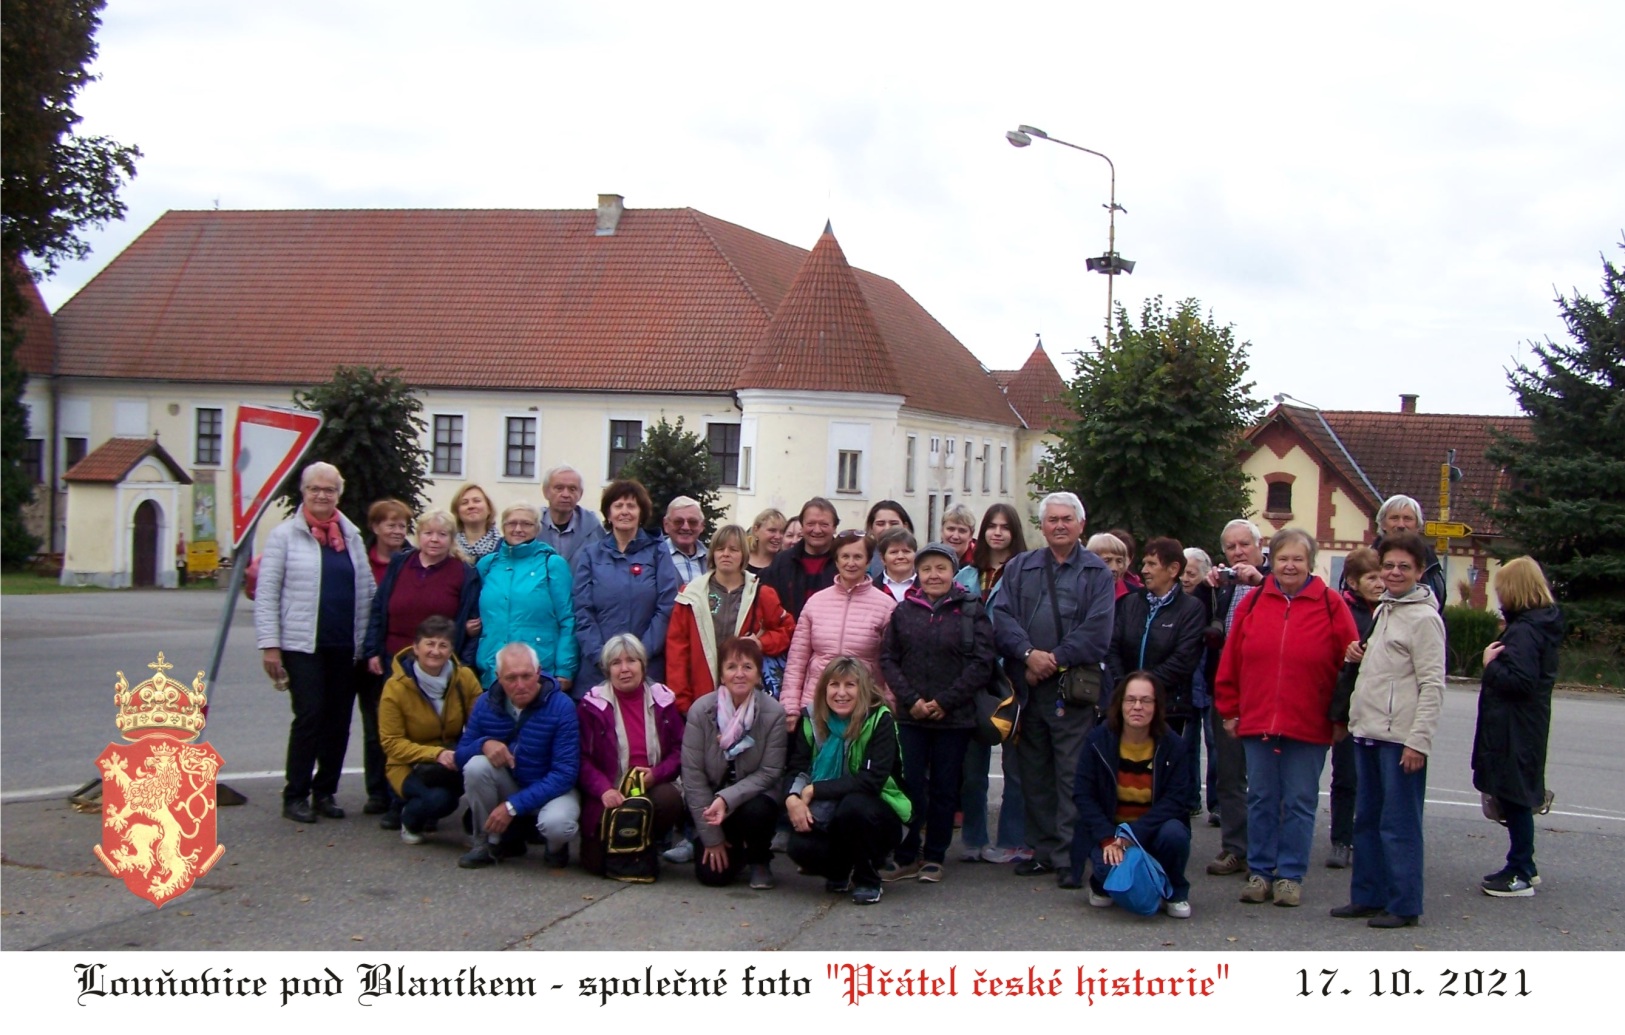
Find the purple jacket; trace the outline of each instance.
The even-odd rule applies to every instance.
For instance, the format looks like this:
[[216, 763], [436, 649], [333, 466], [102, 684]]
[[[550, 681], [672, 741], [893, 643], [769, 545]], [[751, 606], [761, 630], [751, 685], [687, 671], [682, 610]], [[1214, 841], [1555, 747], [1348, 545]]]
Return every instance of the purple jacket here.
[[[598, 684], [577, 705], [581, 750], [578, 784], [582, 792], [581, 830], [596, 837], [604, 807], [601, 796], [605, 790], [618, 789], [616, 775], [618, 760], [613, 691], [607, 684]], [[675, 694], [663, 684], [654, 682], [650, 685], [655, 704], [655, 718], [661, 758], [654, 766], [649, 786], [673, 782], [680, 773], [684, 721], [677, 708]], [[641, 728], [635, 733], [629, 728], [628, 735], [641, 735]]]

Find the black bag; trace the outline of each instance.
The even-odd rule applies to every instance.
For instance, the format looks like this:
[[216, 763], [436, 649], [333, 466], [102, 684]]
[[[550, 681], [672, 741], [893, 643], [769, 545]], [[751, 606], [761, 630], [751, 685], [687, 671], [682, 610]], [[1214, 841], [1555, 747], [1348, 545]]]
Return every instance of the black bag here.
[[600, 825], [599, 837], [605, 848], [605, 876], [619, 881], [637, 883], [654, 883], [658, 874], [658, 857], [653, 841], [655, 810], [654, 802], [645, 794], [642, 776], [630, 771], [623, 779], [619, 791], [626, 798], [621, 805], [604, 811]]
[[1018, 733], [1021, 713], [1020, 698], [1000, 668], [996, 664], [994, 680], [984, 692], [976, 694], [977, 719], [974, 736], [978, 743], [991, 747], [1012, 741]]
[[449, 769], [437, 763], [417, 763], [412, 768], [411, 773], [425, 788], [433, 790], [446, 790], [459, 797], [464, 793], [463, 773], [458, 769]]
[[[1061, 669], [1058, 675], [1059, 683], [1059, 696], [1064, 704], [1079, 707], [1095, 707], [1099, 704], [1102, 679], [1100, 664], [1090, 665], [1079, 665]], [[1063, 638], [1063, 627], [1058, 606], [1055, 571], [1051, 559], [1046, 557], [1045, 570], [1048, 582], [1050, 603], [1057, 636]]]
[[[1360, 663], [1345, 661], [1340, 671], [1328, 711], [1328, 718], [1332, 723], [1345, 726], [1349, 723], [1352, 697], [1357, 681]], [[1359, 641], [1361, 649], [1365, 648], [1376, 625], [1374, 615], [1371, 630]]]

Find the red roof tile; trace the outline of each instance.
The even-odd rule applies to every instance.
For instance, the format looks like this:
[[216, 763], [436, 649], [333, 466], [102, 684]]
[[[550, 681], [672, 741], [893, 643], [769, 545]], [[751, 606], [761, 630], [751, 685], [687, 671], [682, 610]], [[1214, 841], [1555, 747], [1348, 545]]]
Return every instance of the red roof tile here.
[[1066, 385], [1040, 342], [1020, 370], [1008, 373], [1008, 377], [1000, 377], [1001, 372], [994, 372], [994, 376], [1005, 390], [1009, 403], [1029, 429], [1043, 431], [1059, 429], [1075, 421], [1078, 417], [1065, 403]]
[[53, 320], [33, 279], [20, 265], [8, 272], [21, 294], [27, 310], [21, 322], [22, 338], [17, 351], [17, 360], [26, 374], [46, 377], [51, 374], [54, 355]]
[[192, 480], [183, 469], [162, 447], [156, 438], [121, 438], [115, 437], [105, 442], [89, 453], [64, 474], [64, 480], [70, 482], [115, 484], [121, 482], [140, 461], [150, 455], [161, 461], [180, 484], [191, 484]]
[[[426, 387], [587, 391], [730, 392], [810, 253], [692, 209], [626, 209], [613, 235], [597, 236], [594, 210], [434, 210], [178, 211], [165, 214], [58, 311], [59, 372], [71, 376], [239, 383], [308, 384], [325, 381], [339, 362], [400, 367], [408, 381]], [[996, 386], [969, 352], [892, 281], [856, 269], [853, 274], [911, 408], [1005, 424], [1015, 423]]]

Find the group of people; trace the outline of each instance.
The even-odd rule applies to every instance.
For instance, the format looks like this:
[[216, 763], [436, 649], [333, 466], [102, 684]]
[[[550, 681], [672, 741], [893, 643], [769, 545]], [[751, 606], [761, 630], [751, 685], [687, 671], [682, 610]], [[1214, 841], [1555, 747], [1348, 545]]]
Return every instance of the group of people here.
[[[1323, 764], [1333, 757], [1332, 866], [1353, 866], [1349, 903], [1331, 912], [1385, 928], [1415, 924], [1422, 911], [1422, 801], [1444, 686], [1443, 585], [1414, 501], [1399, 496], [1384, 505], [1377, 544], [1348, 557], [1341, 593], [1315, 575], [1315, 539], [1288, 527], [1269, 542], [1244, 518], [1223, 529], [1224, 566], [1166, 536], [1136, 547], [1124, 529], [1084, 538], [1086, 510], [1073, 493], [1052, 493], [1038, 504], [1040, 546], [1027, 550], [1023, 518], [1008, 504], [945, 514], [942, 541], [921, 545], [900, 502], [875, 503], [861, 529], [840, 530], [835, 506], [815, 497], [790, 519], [775, 509], [705, 538], [701, 505], [683, 496], [670, 502], [654, 535], [652, 500], [636, 480], [611, 481], [595, 515], [581, 506], [581, 474], [563, 466], [544, 477], [545, 507], [517, 502], [497, 514], [480, 486], [463, 486], [449, 509], [417, 515], [391, 499], [369, 509], [369, 541], [337, 508], [344, 480], [328, 463], [304, 469], [301, 507], [269, 536], [256, 583], [256, 629], [266, 671], [293, 703], [282, 814], [301, 824], [345, 815], [335, 797], [355, 699], [362, 703], [368, 814], [417, 845], [466, 801], [464, 868], [483, 868], [541, 843], [550, 866], [566, 866], [573, 843], [589, 872], [622, 874], [621, 817], [633, 816], [669, 863], [691, 862], [701, 884], [773, 888], [776, 852], [862, 905], [879, 901], [886, 882], [941, 882], [957, 824], [962, 859], [1011, 864], [1019, 877], [1049, 875], [1102, 908], [1114, 904], [1104, 882], [1136, 845], [1167, 873], [1166, 914], [1189, 917], [1191, 825], [1204, 797], [1223, 844], [1209, 874], [1246, 874], [1242, 902], [1297, 906], [1308, 867]], [[1489, 895], [1529, 895], [1535, 882], [1532, 815], [1542, 805], [1546, 722], [1561, 622], [1538, 566], [1523, 558], [1497, 573], [1509, 630], [1487, 653], [1474, 779], [1500, 802], [1512, 843], [1506, 866], [1483, 883]], [[996, 832], [987, 824], [991, 745], [975, 737], [979, 701], [1014, 689], [1024, 704], [1018, 733], [1002, 750], [1003, 790]]]

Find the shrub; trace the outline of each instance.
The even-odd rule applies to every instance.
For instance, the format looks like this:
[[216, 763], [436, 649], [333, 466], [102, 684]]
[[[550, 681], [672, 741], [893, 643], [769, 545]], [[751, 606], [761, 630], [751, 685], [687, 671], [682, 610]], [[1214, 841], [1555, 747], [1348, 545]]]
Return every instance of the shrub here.
[[1482, 655], [1485, 648], [1499, 636], [1501, 629], [1500, 618], [1491, 611], [1462, 606], [1448, 606], [1444, 611], [1448, 650], [1448, 669], [1451, 674], [1472, 677], [1482, 672]]

